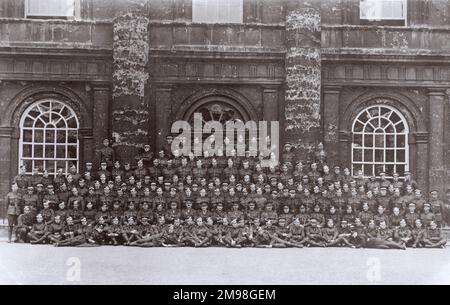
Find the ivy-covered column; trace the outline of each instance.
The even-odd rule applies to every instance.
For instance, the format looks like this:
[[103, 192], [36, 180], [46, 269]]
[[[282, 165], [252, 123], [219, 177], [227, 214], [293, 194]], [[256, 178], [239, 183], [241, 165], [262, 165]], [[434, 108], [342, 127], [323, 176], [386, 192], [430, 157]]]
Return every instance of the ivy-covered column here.
[[115, 142], [113, 145], [116, 152], [116, 158], [121, 161], [133, 161], [130, 156], [135, 156], [139, 149], [145, 144], [151, 142], [148, 137], [150, 112], [148, 102], [146, 98], [146, 90], [149, 74], [147, 67], [149, 56], [149, 18], [135, 13], [129, 13], [118, 17], [114, 21], [114, 42], [113, 46], [114, 50], [113, 94], [112, 113], [112, 134]]
[[321, 27], [320, 0], [303, 1], [293, 0], [288, 0], [286, 4], [286, 45], [287, 49], [286, 68], [285, 118], [285, 141], [291, 141], [300, 157], [304, 158], [315, 149], [316, 145], [322, 140], [321, 107]]

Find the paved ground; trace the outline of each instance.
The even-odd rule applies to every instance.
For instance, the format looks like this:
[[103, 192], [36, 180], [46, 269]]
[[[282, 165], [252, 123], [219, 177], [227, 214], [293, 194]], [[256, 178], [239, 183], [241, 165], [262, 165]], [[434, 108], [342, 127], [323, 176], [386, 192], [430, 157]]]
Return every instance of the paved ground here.
[[57, 248], [49, 246], [35, 246], [19, 244], [10, 244], [0, 241], [0, 284], [450, 284], [450, 248], [443, 250], [420, 249], [404, 251], [391, 250], [313, 249], [221, 249], [217, 248], [205, 249], [146, 249], [119, 247], [79, 248]]

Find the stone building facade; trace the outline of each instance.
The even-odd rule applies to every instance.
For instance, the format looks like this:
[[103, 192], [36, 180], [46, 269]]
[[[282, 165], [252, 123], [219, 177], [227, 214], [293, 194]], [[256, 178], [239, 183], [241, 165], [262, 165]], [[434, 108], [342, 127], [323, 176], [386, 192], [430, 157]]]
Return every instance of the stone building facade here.
[[173, 122], [180, 119], [190, 120], [194, 112], [226, 114], [244, 120], [281, 121], [280, 141], [291, 141], [300, 155], [311, 152], [319, 142], [325, 143], [330, 163], [353, 168], [354, 174], [361, 169], [368, 177], [383, 170], [389, 173], [410, 171], [424, 191], [434, 187], [443, 192], [450, 181], [450, 110], [447, 90], [450, 82], [450, 3], [445, 0], [401, 0], [404, 16], [403, 20], [368, 20], [361, 18], [361, 0], [229, 0], [240, 5], [241, 22], [203, 22], [196, 20], [195, 0], [73, 0], [70, 16], [41, 16], [31, 13], [33, 0], [2, 0], [0, 4], [0, 110], [0, 192], [5, 195], [21, 163], [26, 164], [28, 172], [34, 166], [51, 171], [75, 163], [81, 171], [85, 162], [96, 162], [103, 138], [113, 138], [118, 159], [124, 161], [149, 142], [155, 151], [161, 148]]

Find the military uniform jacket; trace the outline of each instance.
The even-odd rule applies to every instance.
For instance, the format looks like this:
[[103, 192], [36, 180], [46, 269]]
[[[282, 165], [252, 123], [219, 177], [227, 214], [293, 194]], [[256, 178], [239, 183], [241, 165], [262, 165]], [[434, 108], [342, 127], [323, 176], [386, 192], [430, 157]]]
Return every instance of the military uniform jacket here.
[[323, 228], [322, 233], [323, 237], [328, 240], [332, 240], [336, 239], [339, 233], [337, 229], [335, 227], [331, 228], [327, 227], [325, 228]]
[[47, 227], [45, 223], [43, 222], [41, 223], [36, 223], [32, 226], [31, 233], [39, 235], [42, 235], [46, 233], [47, 231]]
[[44, 209], [40, 211], [40, 214], [43, 216], [44, 222], [48, 224], [49, 223], [53, 221], [54, 219], [55, 211], [49, 208], [48, 209]]
[[239, 219], [243, 219], [245, 217], [243, 217], [244, 215], [242, 211], [238, 210], [232, 210], [227, 213], [227, 216], [229, 220]]
[[407, 227], [401, 228], [403, 227], [399, 227], [395, 232], [396, 239], [397, 238], [402, 239], [407, 238], [411, 238], [412, 234], [411, 230]]
[[19, 194], [17, 193], [10, 192], [6, 197], [7, 214], [16, 216], [20, 215], [20, 208], [21, 210], [20, 203], [21, 200]]
[[393, 232], [389, 228], [383, 229], [379, 228], [378, 231], [377, 237], [380, 239], [387, 240], [393, 237]]
[[297, 226], [293, 225], [289, 227], [289, 232], [292, 236], [293, 237], [300, 237], [304, 238], [305, 236], [305, 234], [304, 227], [300, 226]]
[[440, 228], [432, 229], [433, 228], [428, 228], [426, 234], [427, 239], [434, 240], [440, 240], [442, 237], [442, 230], [441, 232]]
[[407, 223], [410, 228], [414, 228], [415, 224], [415, 221], [418, 219], [420, 219], [420, 217], [417, 213], [413, 213], [407, 212], [404, 217]]
[[442, 222], [442, 208], [444, 205], [442, 201], [440, 200], [430, 200], [429, 203], [431, 205], [431, 209], [432, 213], [436, 216], [436, 221], [441, 222]]
[[62, 222], [60, 223], [53, 223], [47, 226], [47, 230], [52, 234], [57, 235], [61, 235], [62, 232], [64, 227], [63, 223]]
[[300, 213], [296, 215], [295, 218], [299, 219], [301, 225], [305, 226], [309, 225], [310, 218], [309, 214], [305, 213]]
[[305, 232], [308, 237], [313, 237], [311, 238], [317, 237], [321, 237], [322, 235], [322, 231], [320, 227], [314, 227], [310, 226], [305, 228]]
[[211, 235], [208, 228], [204, 225], [195, 227], [193, 234], [194, 233], [197, 237], [205, 238]]

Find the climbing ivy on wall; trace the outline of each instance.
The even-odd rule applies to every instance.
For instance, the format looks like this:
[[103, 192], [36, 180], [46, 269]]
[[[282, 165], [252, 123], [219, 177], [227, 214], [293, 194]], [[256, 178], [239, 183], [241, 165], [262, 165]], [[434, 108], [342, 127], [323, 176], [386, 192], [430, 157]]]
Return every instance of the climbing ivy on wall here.
[[291, 141], [301, 152], [308, 151], [312, 151], [318, 139], [316, 139], [318, 131], [320, 132], [321, 122], [321, 65], [320, 42], [321, 18], [319, 9], [307, 7], [303, 7], [290, 10], [288, 10], [286, 18], [287, 45], [286, 64], [286, 87], [285, 128], [287, 135], [287, 140]]
[[148, 72], [146, 68], [149, 58], [149, 35], [148, 31], [149, 23], [149, 18], [129, 13], [116, 18], [114, 24], [114, 40], [113, 47], [114, 71], [113, 75], [114, 85], [114, 96], [132, 95], [144, 97], [145, 89], [149, 76]]
[[148, 67], [149, 55], [149, 19], [137, 13], [128, 13], [117, 17], [114, 21], [114, 31], [113, 54], [114, 63], [113, 82], [114, 86], [113, 95], [113, 109], [112, 113], [114, 146], [119, 159], [130, 161], [129, 156], [135, 155], [139, 148], [143, 147], [143, 145], [150, 142], [149, 135], [150, 113], [148, 105], [145, 98], [145, 93], [149, 77]]

